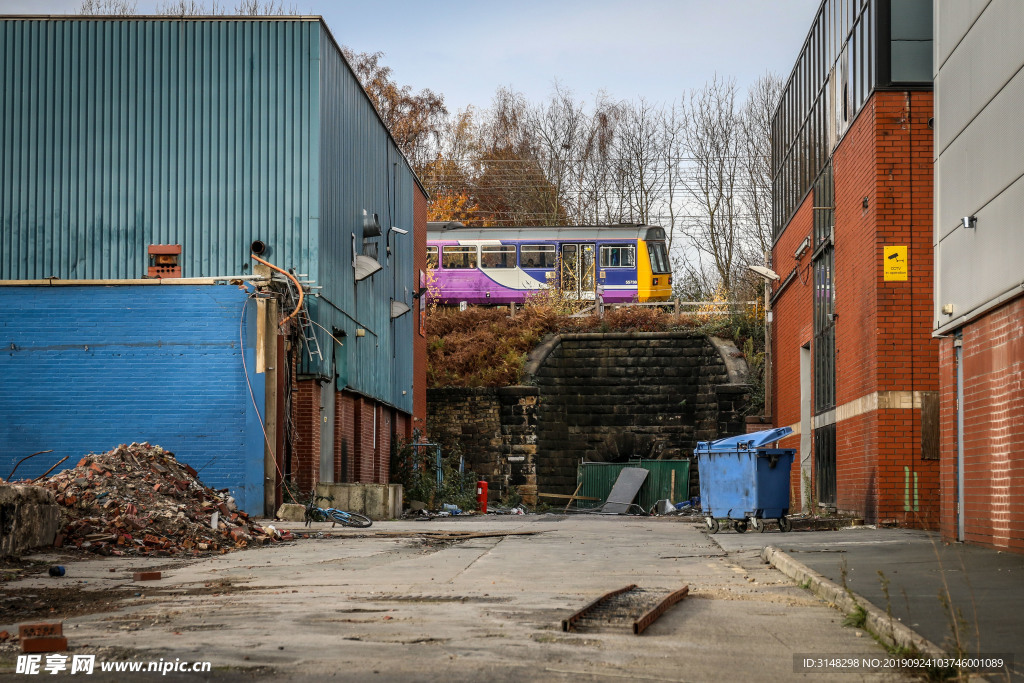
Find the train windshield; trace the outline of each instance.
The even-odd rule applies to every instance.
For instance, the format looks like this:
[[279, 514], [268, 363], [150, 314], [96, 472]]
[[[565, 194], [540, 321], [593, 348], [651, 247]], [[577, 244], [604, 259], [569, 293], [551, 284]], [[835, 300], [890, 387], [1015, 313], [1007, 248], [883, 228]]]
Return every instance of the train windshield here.
[[663, 242], [648, 242], [648, 250], [650, 255], [651, 267], [653, 273], [670, 273], [671, 271], [665, 245]]

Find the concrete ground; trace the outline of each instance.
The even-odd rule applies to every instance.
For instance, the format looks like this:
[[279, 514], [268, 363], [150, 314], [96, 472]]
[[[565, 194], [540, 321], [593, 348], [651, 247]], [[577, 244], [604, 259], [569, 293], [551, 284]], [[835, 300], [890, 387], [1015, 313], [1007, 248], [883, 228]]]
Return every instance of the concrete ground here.
[[738, 534], [730, 529], [711, 536], [730, 555], [774, 546], [808, 568], [847, 588], [908, 626], [946, 652], [991, 655], [1013, 655], [1014, 666], [1009, 678], [1024, 682], [1024, 556], [955, 543], [945, 544], [938, 534], [914, 530], [854, 527], [836, 531], [780, 534], [776, 532]]
[[[155, 566], [153, 559], [89, 557], [76, 563], [57, 557], [68, 569], [63, 580], [38, 575], [2, 584], [0, 592], [27, 594], [61, 583], [114, 598], [110, 610], [81, 616], [49, 615], [62, 620], [72, 653], [96, 653], [99, 660], [203, 660], [213, 662], [212, 679], [459, 681], [613, 681], [828, 680], [836, 675], [796, 672], [795, 657], [885, 656], [885, 650], [860, 630], [842, 625], [843, 615], [759, 560], [757, 543], [728, 553], [702, 530], [702, 523], [672, 518], [532, 515], [517, 517], [477, 517], [377, 523], [369, 530], [341, 530], [319, 525], [328, 536], [187, 562], [166, 562], [161, 581], [132, 584], [130, 571]], [[666, 613], [641, 636], [633, 636], [626, 623], [584, 633], [562, 633], [559, 621], [604, 593], [630, 584], [667, 593], [688, 584], [691, 595]], [[538, 532], [534, 535], [479, 538], [450, 543], [423, 539], [424, 531]], [[843, 681], [907, 679], [900, 672], [842, 674]], [[0, 651], [0, 669], [12, 678], [16, 651], [10, 644]], [[171, 675], [164, 680], [197, 680], [197, 674]]]

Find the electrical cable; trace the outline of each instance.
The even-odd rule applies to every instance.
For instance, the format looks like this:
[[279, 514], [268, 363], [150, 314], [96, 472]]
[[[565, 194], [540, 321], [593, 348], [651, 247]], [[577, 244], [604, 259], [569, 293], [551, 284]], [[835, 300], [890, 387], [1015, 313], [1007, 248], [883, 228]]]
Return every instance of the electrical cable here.
[[264, 421], [259, 409], [249, 377], [245, 358], [244, 337], [244, 322], [249, 301], [257, 299], [257, 295], [255, 291], [246, 298], [241, 310], [239, 329], [240, 354], [242, 359], [243, 371], [253, 407], [256, 413], [267, 448], [270, 453], [283, 488], [296, 500], [295, 491], [289, 490], [289, 485], [280, 466], [273, 446], [267, 433]]
[[262, 259], [254, 254], [250, 254], [252, 258], [262, 264], [284, 275], [293, 281], [298, 291], [298, 301], [294, 310], [287, 316], [279, 322], [279, 326], [282, 327], [301, 310], [303, 304], [304, 298], [303, 288], [294, 275]]

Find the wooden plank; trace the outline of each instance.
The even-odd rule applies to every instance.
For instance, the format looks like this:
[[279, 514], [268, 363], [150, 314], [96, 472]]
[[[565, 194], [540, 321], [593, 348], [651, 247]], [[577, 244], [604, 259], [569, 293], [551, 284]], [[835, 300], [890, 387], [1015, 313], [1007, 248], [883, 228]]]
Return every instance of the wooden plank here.
[[569, 499], [595, 501], [602, 500], [599, 498], [573, 495], [561, 494], [537, 493], [538, 498], [539, 497]]
[[921, 458], [927, 460], [939, 460], [940, 440], [940, 418], [939, 395], [938, 391], [921, 391]]

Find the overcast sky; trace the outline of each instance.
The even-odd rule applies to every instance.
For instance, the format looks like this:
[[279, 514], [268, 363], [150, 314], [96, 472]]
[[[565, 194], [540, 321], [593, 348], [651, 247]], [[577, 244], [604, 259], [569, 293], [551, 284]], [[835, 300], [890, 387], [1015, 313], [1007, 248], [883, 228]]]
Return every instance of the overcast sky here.
[[[788, 76], [821, 0], [522, 0], [498, 2], [487, 0], [388, 0], [380, 3], [369, 0], [284, 1], [303, 13], [322, 15], [337, 41], [359, 52], [385, 52], [384, 63], [392, 67], [397, 81], [417, 89], [429, 88], [444, 95], [449, 110], [488, 106], [497, 87], [506, 86], [523, 93], [534, 103], [548, 96], [556, 79], [588, 102], [602, 88], [615, 99], [645, 98], [652, 103], [668, 102], [719, 74], [734, 77], [743, 89], [767, 70]], [[64, 14], [77, 13], [81, 0], [0, 0], [0, 13]], [[159, 2], [138, 0], [136, 10], [140, 15], [154, 12]], [[231, 7], [235, 0], [220, 0], [221, 5]]]

